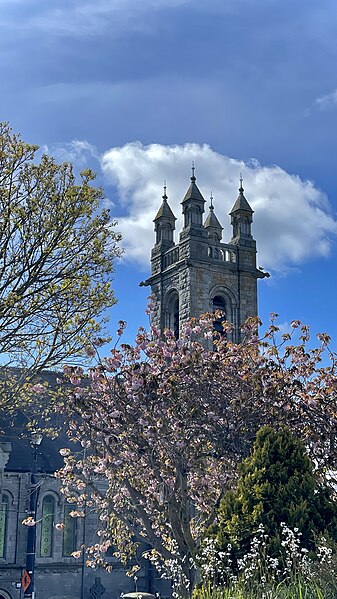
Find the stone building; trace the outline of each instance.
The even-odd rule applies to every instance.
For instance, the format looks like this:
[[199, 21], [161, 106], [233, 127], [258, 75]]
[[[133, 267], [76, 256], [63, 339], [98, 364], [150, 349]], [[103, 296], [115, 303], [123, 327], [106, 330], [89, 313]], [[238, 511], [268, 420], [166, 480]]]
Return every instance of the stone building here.
[[[112, 556], [106, 556], [113, 569], [110, 573], [103, 569], [98, 571], [85, 566], [85, 553], [80, 549], [83, 544], [90, 545], [100, 541], [96, 534], [98, 527], [97, 514], [88, 512], [85, 518], [72, 518], [70, 512], [77, 507], [66, 502], [60, 490], [60, 483], [52, 474], [62, 466], [63, 461], [59, 452], [60, 448], [69, 446], [69, 440], [62, 434], [55, 439], [40, 435], [38, 444], [26, 428], [26, 418], [20, 413], [15, 419], [2, 426], [5, 430], [0, 439], [0, 494], [2, 501], [0, 508], [0, 599], [22, 599], [27, 596], [33, 599], [119, 599], [121, 594], [135, 591], [135, 581], [126, 575], [125, 567]], [[161, 592], [162, 597], [168, 596], [170, 592], [168, 582], [157, 579], [155, 571], [149, 562], [140, 558], [136, 561], [141, 567], [137, 574], [137, 588], [141, 591]], [[29, 554], [33, 549], [35, 556], [35, 594], [24, 594], [25, 571], [29, 571]], [[21, 523], [32, 514], [32, 503], [36, 511], [36, 526], [31, 528]], [[45, 373], [42, 377], [52, 385], [55, 373]], [[80, 554], [77, 559], [71, 555], [75, 550]], [[65, 528], [59, 529], [57, 523], [63, 523]]]
[[[97, 518], [93, 513], [82, 520], [69, 517], [72, 506], [66, 503], [53, 474], [63, 464], [58, 451], [69, 442], [62, 436], [53, 441], [45, 436], [39, 446], [32, 444], [28, 436], [22, 436], [23, 422], [17, 421], [0, 439], [0, 497], [2, 491], [2, 504], [0, 508], [0, 599], [22, 599], [24, 594], [20, 584], [27, 566], [29, 528], [21, 523], [29, 515], [32, 493], [35, 494], [37, 523], [34, 528], [35, 556], [35, 599], [117, 599], [121, 592], [135, 591], [134, 581], [126, 576], [123, 567], [111, 556], [112, 572], [94, 571], [85, 567], [83, 552], [78, 560], [71, 556], [74, 551], [81, 551], [81, 545], [96, 543]], [[151, 257], [152, 274], [144, 284], [150, 285], [155, 305], [152, 323], [161, 329], [172, 328], [178, 337], [181, 324], [190, 317], [218, 309], [225, 312], [227, 320], [234, 324], [233, 340], [240, 341], [240, 328], [248, 316], [257, 316], [257, 279], [269, 275], [256, 268], [256, 243], [252, 235], [253, 211], [245, 198], [241, 180], [238, 197], [231, 212], [232, 237], [228, 243], [222, 243], [222, 227], [215, 214], [212, 197], [208, 215], [204, 220], [205, 201], [197, 185], [193, 167], [191, 182], [182, 202], [184, 224], [178, 243], [174, 243], [175, 217], [169, 205], [165, 187], [162, 204], [154, 220], [156, 238]], [[138, 577], [138, 591], [160, 592], [162, 597], [170, 595], [168, 582], [160, 580], [149, 563], [142, 562]], [[51, 383], [55, 373], [44, 373], [44, 377]], [[64, 521], [64, 530], [58, 530], [55, 524]]]
[[218, 309], [224, 312], [227, 320], [234, 325], [233, 341], [240, 342], [241, 338], [240, 329], [247, 318], [258, 314], [257, 299], [257, 279], [270, 275], [256, 268], [256, 243], [252, 234], [253, 211], [245, 197], [241, 178], [238, 196], [230, 213], [232, 230], [232, 236], [228, 243], [222, 243], [222, 234], [223, 228], [215, 214], [212, 196], [208, 215], [204, 221], [205, 201], [196, 183], [194, 167], [192, 167], [191, 183], [181, 203], [184, 222], [177, 244], [174, 240], [174, 234], [176, 218], [169, 205], [165, 186], [162, 204], [154, 220], [156, 237], [151, 256], [152, 275], [142, 284], [150, 285], [154, 305], [152, 324], [161, 330], [168, 328], [173, 329], [177, 337], [182, 323], [191, 317]]

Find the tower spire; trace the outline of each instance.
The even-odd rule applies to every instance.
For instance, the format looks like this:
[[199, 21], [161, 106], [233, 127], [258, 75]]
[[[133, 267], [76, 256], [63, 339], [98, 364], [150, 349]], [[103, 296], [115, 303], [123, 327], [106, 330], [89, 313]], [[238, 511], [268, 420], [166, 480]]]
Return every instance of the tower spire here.
[[184, 217], [184, 228], [180, 235], [186, 236], [191, 234], [205, 237], [206, 233], [202, 224], [205, 201], [196, 183], [195, 170], [195, 164], [192, 160], [192, 170], [189, 187], [182, 201], [182, 209]]
[[231, 219], [231, 223], [233, 227], [233, 234], [231, 242], [240, 243], [242, 239], [246, 238], [252, 239], [251, 226], [253, 219], [253, 211], [244, 195], [243, 180], [242, 173], [240, 173], [240, 181], [239, 194], [235, 203], [230, 213]]
[[155, 251], [159, 251], [163, 252], [165, 251], [174, 245], [174, 241], [173, 237], [175, 226], [176, 217], [174, 215], [169, 205], [168, 201], [166, 180], [164, 180], [163, 188], [162, 203], [154, 219], [156, 236]]
[[205, 221], [204, 226], [207, 231], [209, 239], [217, 244], [221, 241], [222, 233], [223, 228], [217, 218], [214, 212], [213, 198], [213, 194], [211, 190], [210, 200], [209, 213]]

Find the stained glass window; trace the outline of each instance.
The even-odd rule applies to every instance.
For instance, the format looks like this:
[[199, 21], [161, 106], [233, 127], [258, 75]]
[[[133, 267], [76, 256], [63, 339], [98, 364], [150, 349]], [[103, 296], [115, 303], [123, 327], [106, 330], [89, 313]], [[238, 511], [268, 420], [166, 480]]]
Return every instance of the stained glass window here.
[[55, 501], [53, 495], [47, 495], [43, 498], [42, 507], [41, 537], [40, 550], [40, 557], [52, 557], [53, 541], [53, 529], [54, 513]]
[[76, 525], [77, 519], [69, 515], [75, 509], [76, 505], [74, 504], [65, 504], [64, 513], [64, 518], [63, 541], [63, 556], [71, 556], [72, 552], [76, 550]]
[[0, 557], [5, 559], [6, 555], [6, 546], [7, 526], [8, 514], [9, 500], [7, 495], [2, 495], [2, 502], [0, 512]]

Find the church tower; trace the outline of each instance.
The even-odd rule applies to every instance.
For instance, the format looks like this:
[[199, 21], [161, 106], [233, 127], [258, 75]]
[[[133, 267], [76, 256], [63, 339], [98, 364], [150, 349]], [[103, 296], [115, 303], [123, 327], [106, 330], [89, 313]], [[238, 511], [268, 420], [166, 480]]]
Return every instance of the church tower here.
[[257, 316], [257, 279], [270, 275], [256, 268], [256, 243], [252, 235], [251, 227], [253, 219], [253, 211], [245, 197], [241, 177], [240, 182], [239, 195], [230, 213], [232, 229], [232, 237], [229, 243], [222, 243], [222, 227], [214, 212], [213, 198], [211, 193], [209, 212], [204, 221], [205, 201], [196, 183], [195, 170], [193, 165], [190, 185], [181, 203], [184, 222], [178, 243], [174, 243], [175, 217], [168, 203], [165, 184], [162, 204], [154, 220], [156, 236], [156, 241], [151, 254], [152, 275], [143, 284], [150, 285], [154, 306], [152, 317], [152, 324], [162, 330], [166, 328], [172, 329], [178, 338], [181, 324], [191, 317], [219, 309], [225, 312], [226, 320], [234, 324], [233, 342], [241, 342], [240, 330], [247, 317]]

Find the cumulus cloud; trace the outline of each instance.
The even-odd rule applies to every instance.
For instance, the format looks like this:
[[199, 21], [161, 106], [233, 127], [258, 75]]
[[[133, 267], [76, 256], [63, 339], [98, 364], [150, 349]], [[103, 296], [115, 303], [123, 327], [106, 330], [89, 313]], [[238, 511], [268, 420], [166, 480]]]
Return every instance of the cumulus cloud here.
[[41, 148], [42, 152], [44, 153], [53, 155], [57, 162], [70, 162], [79, 168], [85, 168], [88, 163], [88, 159], [92, 158], [99, 159], [96, 147], [86, 140], [79, 140], [75, 139], [70, 142], [66, 143], [55, 144], [51, 147], [46, 145]]
[[124, 237], [124, 245], [126, 249], [126, 259], [135, 261], [142, 265], [148, 265], [150, 252], [154, 242], [153, 219], [161, 203], [163, 180], [167, 181], [169, 202], [178, 220], [176, 226], [178, 232], [182, 229], [181, 201], [189, 184], [190, 167], [193, 160], [196, 164], [197, 183], [207, 202], [212, 189], [214, 198], [215, 211], [224, 228], [223, 241], [227, 243], [232, 235], [228, 215], [238, 194], [237, 190], [240, 171], [244, 177], [245, 194], [254, 211], [253, 232], [258, 244], [258, 263], [267, 269], [284, 272], [310, 259], [327, 256], [330, 251], [332, 242], [337, 234], [337, 222], [331, 212], [327, 196], [310, 181], [303, 181], [297, 176], [288, 173], [277, 165], [263, 166], [253, 159], [248, 163], [215, 152], [209, 146], [190, 143], [180, 146], [168, 146], [156, 144], [145, 146], [138, 142], [112, 148], [101, 156], [101, 166], [107, 180], [117, 187], [124, 215], [118, 217], [119, 227]]
[[337, 89], [335, 89], [335, 90], [328, 94], [316, 99], [315, 104], [318, 108], [322, 110], [326, 110], [330, 109], [337, 108]]

